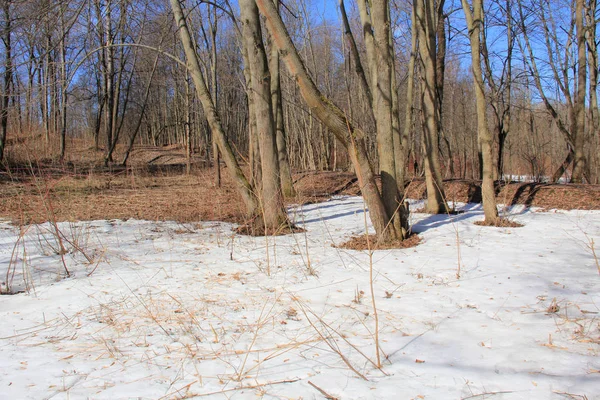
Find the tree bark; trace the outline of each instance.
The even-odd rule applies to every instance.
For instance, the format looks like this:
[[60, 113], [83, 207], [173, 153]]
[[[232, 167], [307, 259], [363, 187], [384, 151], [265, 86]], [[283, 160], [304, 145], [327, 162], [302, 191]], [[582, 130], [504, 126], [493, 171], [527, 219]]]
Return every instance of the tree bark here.
[[12, 46], [11, 37], [12, 23], [11, 19], [12, 17], [10, 8], [11, 4], [11, 0], [5, 0], [3, 6], [3, 10], [5, 22], [3, 40], [5, 48], [4, 76], [4, 80], [0, 114], [0, 163], [4, 161], [4, 155], [6, 143], [8, 124], [8, 108], [11, 95], [10, 88], [11, 90], [10, 84], [12, 80]]
[[266, 53], [262, 39], [258, 10], [254, 0], [239, 0], [244, 43], [247, 49], [249, 64], [245, 67], [250, 68], [257, 127], [260, 143], [260, 152], [262, 172], [262, 194], [261, 203], [263, 219], [266, 232], [274, 233], [288, 222], [281, 190], [280, 174], [273, 109], [271, 98], [271, 77], [269, 71]]
[[[294, 189], [287, 149], [286, 134], [284, 125], [283, 104], [283, 100], [281, 90], [280, 61], [278, 49], [271, 42], [271, 48], [269, 65], [269, 69], [271, 76], [271, 96], [276, 132], [276, 138], [278, 157], [280, 172], [281, 189], [284, 196], [289, 197], [295, 196], [295, 191]], [[276, 1], [277, 7], [279, 3]]]
[[206, 85], [185, 18], [179, 0], [170, 0], [177, 28], [179, 29], [180, 38], [187, 60], [188, 69], [195, 85], [198, 98], [202, 105], [204, 112], [213, 135], [223, 156], [233, 180], [236, 184], [246, 207], [246, 212], [249, 217], [254, 217], [259, 210], [257, 200], [249, 183], [240, 168], [232, 149], [227, 140], [218, 114]]
[[436, 16], [436, 9], [432, 1], [416, 0], [412, 3], [415, 11], [419, 49], [422, 69], [421, 86], [421, 99], [423, 114], [423, 142], [425, 150], [424, 164], [427, 192], [427, 199], [426, 210], [430, 213], [447, 213], [449, 210], [446, 202], [439, 160], [439, 152], [438, 141], [440, 128], [439, 111], [436, 73], [437, 69], [436, 33], [437, 29]]
[[485, 223], [491, 225], [496, 225], [499, 221], [498, 212], [495, 197], [495, 192], [493, 176], [493, 157], [492, 152], [493, 138], [489, 131], [487, 117], [487, 106], [486, 101], [480, 50], [481, 44], [481, 37], [484, 26], [484, 16], [482, 0], [472, 0], [472, 6], [473, 10], [471, 13], [471, 8], [467, 0], [462, 0], [463, 10], [466, 18], [470, 41], [472, 65], [472, 70], [476, 97], [478, 136], [481, 151], [483, 176], [482, 179], [482, 197], [485, 219]]
[[373, 0], [371, 4], [371, 18], [375, 28], [374, 35], [374, 48], [375, 52], [374, 63], [370, 65], [370, 69], [375, 71], [376, 77], [373, 88], [373, 100], [374, 112], [377, 130], [377, 141], [382, 189], [382, 198], [388, 215], [392, 224], [396, 227], [395, 231], [401, 230], [399, 209], [400, 203], [398, 196], [398, 185], [396, 179], [396, 171], [394, 145], [392, 86], [392, 65], [393, 61], [390, 46], [390, 24], [387, 0]]
[[585, 158], [584, 146], [585, 142], [585, 117], [587, 81], [586, 35], [586, 30], [584, 26], [583, 6], [584, 0], [576, 0], [575, 17], [577, 40], [577, 56], [578, 60], [577, 67], [577, 90], [575, 108], [576, 129], [573, 133], [574, 137], [574, 150], [573, 171], [571, 181], [575, 183], [583, 183], [586, 163]]

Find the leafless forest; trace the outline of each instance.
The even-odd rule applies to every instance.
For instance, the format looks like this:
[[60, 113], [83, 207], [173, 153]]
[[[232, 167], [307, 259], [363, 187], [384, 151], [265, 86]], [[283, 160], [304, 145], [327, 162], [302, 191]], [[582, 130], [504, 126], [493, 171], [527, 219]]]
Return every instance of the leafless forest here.
[[516, 179], [597, 184], [600, 178], [600, 137], [598, 107], [598, 61], [596, 27], [599, 16], [596, 0], [413, 0], [276, 0], [2, 0], [0, 18], [1, 51], [0, 158], [5, 170], [41, 161], [62, 164], [80, 162], [72, 150], [83, 142], [100, 168], [127, 165], [132, 148], [175, 146], [185, 150], [188, 168], [213, 168], [215, 181], [222, 172], [233, 179], [255, 229], [272, 233], [287, 222], [283, 198], [294, 194], [291, 170], [355, 171], [379, 239], [385, 240], [405, 239], [408, 231], [408, 211], [403, 201], [405, 181], [424, 176], [427, 187], [427, 212], [448, 213], [443, 179], [464, 178], [481, 180], [486, 224], [500, 225], [494, 194], [494, 181]]

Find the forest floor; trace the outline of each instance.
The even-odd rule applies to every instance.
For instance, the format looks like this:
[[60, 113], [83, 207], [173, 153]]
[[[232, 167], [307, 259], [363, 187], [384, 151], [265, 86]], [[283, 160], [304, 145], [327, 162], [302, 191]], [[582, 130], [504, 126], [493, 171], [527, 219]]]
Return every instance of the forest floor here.
[[[214, 168], [206, 168], [204, 160], [196, 156], [190, 174], [186, 174], [186, 160], [182, 149], [175, 147], [138, 147], [132, 152], [128, 168], [119, 167], [105, 168], [102, 163], [102, 151], [96, 152], [80, 143], [68, 153], [69, 157], [65, 163], [57, 163], [48, 158], [39, 157], [34, 160], [23, 156], [19, 162], [11, 164], [8, 170], [0, 170], [0, 219], [8, 219], [18, 224], [34, 222], [137, 218], [147, 220], [188, 222], [202, 220], [213, 220], [244, 223], [244, 206], [224, 166], [222, 166], [220, 188], [216, 183]], [[535, 183], [499, 183], [497, 187], [497, 202], [508, 206], [519, 205], [534, 206], [546, 209], [563, 209], [600, 210], [600, 185], [558, 185]], [[323, 201], [334, 195], [360, 195], [360, 190], [355, 174], [347, 172], [313, 171], [294, 173], [294, 182], [298, 195], [286, 200], [289, 205]], [[471, 180], [454, 179], [444, 181], [448, 202], [481, 202], [479, 182]], [[406, 197], [410, 199], [422, 199], [426, 197], [424, 179], [414, 178], [406, 185]], [[116, 160], [123, 156], [117, 152]]]
[[[447, 182], [448, 201], [461, 212], [455, 215], [421, 214], [423, 183], [416, 179], [406, 188], [411, 206], [411, 226], [421, 240], [417, 247], [370, 252], [341, 248], [347, 241], [373, 232], [352, 173], [296, 173], [297, 198], [287, 200], [290, 219], [305, 231], [277, 237], [249, 237], [234, 233], [238, 223], [243, 222], [243, 207], [224, 169], [222, 187], [215, 187], [213, 170], [196, 167], [187, 176], [181, 161], [152, 165], [171, 149], [146, 149], [136, 155], [146, 167], [108, 170], [86, 161], [57, 164], [42, 160], [14, 165], [0, 176], [0, 290], [14, 294], [0, 297], [0, 399], [248, 398], [411, 399], [600, 399], [600, 198], [597, 187], [513, 184], [499, 189], [500, 213], [523, 227], [490, 228], [473, 224], [483, 218], [474, 181]], [[382, 366], [377, 366], [377, 342]]]

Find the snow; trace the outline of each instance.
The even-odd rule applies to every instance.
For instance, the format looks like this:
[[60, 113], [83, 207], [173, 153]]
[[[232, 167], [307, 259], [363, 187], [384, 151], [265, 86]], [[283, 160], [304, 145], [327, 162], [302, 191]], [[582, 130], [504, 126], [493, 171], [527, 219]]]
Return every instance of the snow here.
[[[59, 223], [57, 227], [67, 253], [61, 256], [55, 228], [50, 223], [20, 228], [0, 221], [0, 280], [20, 294], [0, 296], [0, 399], [129, 398], [266, 398], [417, 399], [495, 398], [500, 399], [600, 398], [600, 275], [590, 246], [600, 255], [600, 211], [543, 211], [516, 207], [506, 210], [510, 218], [525, 225], [520, 228], [489, 228], [472, 224], [483, 217], [479, 204], [460, 205], [466, 212], [453, 216], [411, 215], [413, 228], [424, 240], [415, 248], [373, 252], [371, 264], [368, 252], [334, 248], [352, 236], [365, 234], [365, 207], [360, 197], [338, 197], [324, 203], [291, 208], [290, 215], [307, 232], [278, 237], [245, 237], [233, 233], [234, 225], [217, 222], [179, 223], [130, 220]], [[374, 270], [374, 293], [378, 314], [382, 369], [376, 368], [375, 323], [369, 283], [370, 264]], [[65, 264], [71, 275], [65, 278]]]

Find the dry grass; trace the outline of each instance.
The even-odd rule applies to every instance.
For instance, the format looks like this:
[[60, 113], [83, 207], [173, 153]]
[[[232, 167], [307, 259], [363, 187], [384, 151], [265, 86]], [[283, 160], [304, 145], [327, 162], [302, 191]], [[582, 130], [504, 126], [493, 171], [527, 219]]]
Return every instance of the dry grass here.
[[[229, 180], [225, 178], [221, 188], [214, 187], [211, 170], [201, 170], [189, 175], [166, 173], [153, 174], [128, 171], [116, 174], [108, 173], [91, 173], [87, 175], [72, 174], [66, 171], [61, 176], [47, 176], [44, 170], [40, 170], [27, 177], [13, 175], [14, 179], [3, 184], [0, 189], [0, 217], [21, 223], [39, 223], [47, 221], [47, 214], [44, 210], [44, 204], [50, 200], [55, 208], [56, 221], [96, 220], [103, 219], [122, 219], [171, 220], [181, 222], [218, 220], [232, 222], [243, 222], [244, 214], [244, 206], [235, 189]], [[44, 181], [48, 190], [40, 190], [39, 181]]]
[[368, 236], [364, 235], [353, 237], [348, 241], [335, 247], [347, 249], [364, 251], [369, 250], [401, 249], [415, 247], [421, 243], [421, 239], [417, 234], [413, 234], [404, 240], [398, 240], [382, 243], [378, 242], [376, 235], [370, 235]]
[[[49, 219], [44, 204], [53, 204], [53, 218], [56, 222], [84, 220], [117, 219], [171, 220], [181, 222], [212, 220], [247, 223], [244, 206], [226, 170], [222, 174], [222, 187], [215, 187], [213, 170], [205, 167], [205, 160], [199, 156], [194, 156], [192, 173], [186, 176], [184, 150], [176, 146], [161, 147], [137, 146], [130, 155], [129, 168], [118, 167], [104, 168], [103, 163], [103, 149], [95, 150], [89, 141], [73, 138], [68, 139], [66, 158], [62, 164], [57, 161], [57, 141], [46, 142], [41, 135], [10, 138], [6, 153], [9, 163], [4, 171], [0, 169], [0, 218], [23, 224], [44, 222]], [[600, 187], [591, 185], [542, 185], [512, 184], [499, 188], [498, 198], [509, 204], [524, 204], [552, 208], [600, 209]], [[335, 194], [355, 195], [360, 193], [354, 174], [345, 172], [321, 172], [296, 173], [295, 184], [298, 196], [288, 201], [299, 204], [321, 201]], [[449, 201], [477, 201], [477, 182], [462, 180], [445, 181], [445, 187]], [[423, 198], [425, 183], [415, 178], [407, 187], [406, 193], [409, 198]], [[355, 238], [342, 247], [365, 249], [365, 239]], [[122, 160], [124, 148], [120, 146], [116, 149], [115, 160]], [[393, 244], [394, 248], [414, 245], [410, 240], [404, 244]], [[507, 222], [505, 226], [516, 227], [513, 222]]]
[[505, 218], [500, 218], [495, 222], [477, 221], [473, 224], [480, 226], [492, 227], [513, 228], [523, 227], [524, 225], [515, 221]]

